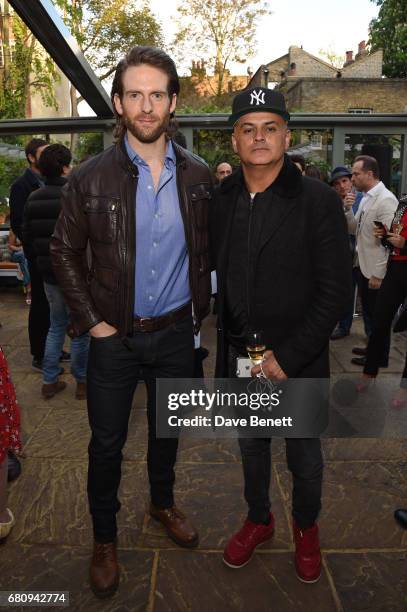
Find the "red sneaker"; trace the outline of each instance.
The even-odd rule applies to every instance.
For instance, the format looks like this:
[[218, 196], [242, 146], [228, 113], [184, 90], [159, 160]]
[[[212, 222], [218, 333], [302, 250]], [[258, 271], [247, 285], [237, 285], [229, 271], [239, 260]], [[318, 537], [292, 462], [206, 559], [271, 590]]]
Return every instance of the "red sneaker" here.
[[316, 522], [311, 528], [300, 530], [294, 522], [293, 528], [294, 530], [295, 554], [295, 565], [297, 576], [302, 582], [309, 583], [314, 583], [319, 580], [321, 573], [321, 555], [318, 534], [318, 527]]
[[226, 565], [232, 568], [240, 568], [247, 564], [250, 560], [257, 546], [272, 538], [274, 531], [274, 517], [270, 512], [270, 522], [267, 526], [261, 523], [255, 523], [247, 519], [240, 531], [233, 536], [228, 543], [224, 551], [223, 560]]

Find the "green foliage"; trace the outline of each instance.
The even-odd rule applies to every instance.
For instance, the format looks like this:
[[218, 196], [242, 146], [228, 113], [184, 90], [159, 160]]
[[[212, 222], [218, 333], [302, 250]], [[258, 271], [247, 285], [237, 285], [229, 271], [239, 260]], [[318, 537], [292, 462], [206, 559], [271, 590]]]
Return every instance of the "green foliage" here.
[[327, 62], [333, 67], [338, 69], [342, 68], [345, 60], [345, 56], [336, 54], [334, 50], [330, 46], [326, 49], [319, 49], [318, 55]]
[[78, 136], [78, 141], [74, 156], [74, 162], [78, 163], [86, 157], [95, 155], [103, 151], [103, 133], [80, 133]]
[[0, 156], [0, 200], [5, 197], [9, 197], [10, 188], [15, 179], [22, 174], [27, 166], [26, 160], [14, 160], [9, 158], [5, 156]]
[[211, 169], [214, 169], [218, 163], [226, 161], [234, 167], [238, 166], [240, 162], [238, 157], [233, 151], [231, 143], [231, 131], [227, 130], [210, 130], [200, 129], [194, 131], [194, 152], [203, 158], [207, 162]]
[[163, 47], [162, 28], [151, 11], [147, 2], [140, 2], [136, 3], [132, 0], [55, 0], [55, 4], [60, 8], [64, 21], [76, 39], [85, 56], [101, 80], [105, 79], [113, 73], [118, 62], [130, 48], [136, 45], [149, 45]]
[[384, 53], [383, 60], [383, 74], [388, 77], [393, 78], [407, 78], [407, 0], [370, 0], [380, 6], [378, 17], [372, 20], [369, 27], [369, 44], [372, 52], [382, 47]]
[[181, 99], [181, 103], [177, 107], [177, 112], [181, 114], [200, 114], [205, 113], [209, 114], [222, 113], [231, 113], [231, 100], [226, 104], [217, 104], [217, 101], [215, 97], [205, 98], [196, 98], [196, 102], [193, 106], [188, 104], [183, 104]]
[[179, 17], [178, 22], [179, 29], [174, 41], [173, 47], [178, 50], [178, 54], [181, 59], [198, 53], [200, 58], [206, 59], [209, 66], [218, 77], [217, 89], [213, 92], [219, 97], [222, 93], [225, 76], [229, 62], [236, 62], [245, 63], [248, 57], [252, 56], [255, 51], [255, 46], [256, 23], [259, 17], [270, 14], [267, 3], [248, 0], [190, 0], [186, 2], [181, 0], [177, 8]]
[[[54, 63], [23, 22], [14, 12], [7, 15], [2, 14], [0, 36], [0, 41], [3, 56], [8, 58], [0, 77], [0, 119], [17, 118], [24, 118], [26, 113], [26, 106], [29, 95], [36, 93], [40, 94], [45, 105], [57, 108], [54, 92], [54, 83], [60, 79]], [[14, 38], [13, 51], [10, 59], [10, 46], [8, 42], [9, 32], [5, 36], [5, 29], [10, 27]]]

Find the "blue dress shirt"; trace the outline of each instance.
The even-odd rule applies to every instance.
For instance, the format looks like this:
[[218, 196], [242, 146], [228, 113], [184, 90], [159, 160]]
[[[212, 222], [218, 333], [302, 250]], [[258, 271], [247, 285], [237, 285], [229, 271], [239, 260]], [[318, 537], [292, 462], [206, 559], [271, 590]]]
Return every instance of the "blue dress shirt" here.
[[157, 191], [155, 191], [153, 179], [149, 166], [131, 147], [126, 136], [125, 145], [129, 158], [138, 169], [138, 181], [135, 206], [136, 210], [135, 299], [135, 316], [148, 317], [159, 316], [178, 308], [188, 302], [191, 298], [189, 279], [189, 260], [183, 220], [181, 214], [176, 179], [176, 157], [171, 141], [168, 142], [163, 168], [159, 180]]

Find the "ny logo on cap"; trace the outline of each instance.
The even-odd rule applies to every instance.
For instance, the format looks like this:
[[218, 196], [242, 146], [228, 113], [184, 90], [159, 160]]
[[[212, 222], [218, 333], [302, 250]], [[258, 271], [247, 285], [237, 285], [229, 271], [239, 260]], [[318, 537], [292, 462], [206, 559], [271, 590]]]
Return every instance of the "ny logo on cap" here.
[[263, 104], [265, 104], [265, 93], [263, 90], [259, 90], [257, 93], [254, 89], [252, 93], [251, 92], [251, 97], [250, 104], [253, 105], [256, 103], [256, 105]]

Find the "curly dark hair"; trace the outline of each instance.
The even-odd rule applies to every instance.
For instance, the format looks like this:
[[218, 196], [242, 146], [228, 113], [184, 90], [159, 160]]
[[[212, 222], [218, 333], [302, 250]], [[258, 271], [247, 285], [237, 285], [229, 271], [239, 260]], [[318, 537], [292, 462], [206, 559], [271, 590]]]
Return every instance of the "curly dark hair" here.
[[40, 171], [43, 176], [47, 178], [56, 178], [62, 176], [65, 167], [70, 165], [72, 158], [70, 150], [65, 146], [61, 144], [53, 144], [46, 147], [42, 152], [39, 158], [38, 165]]

